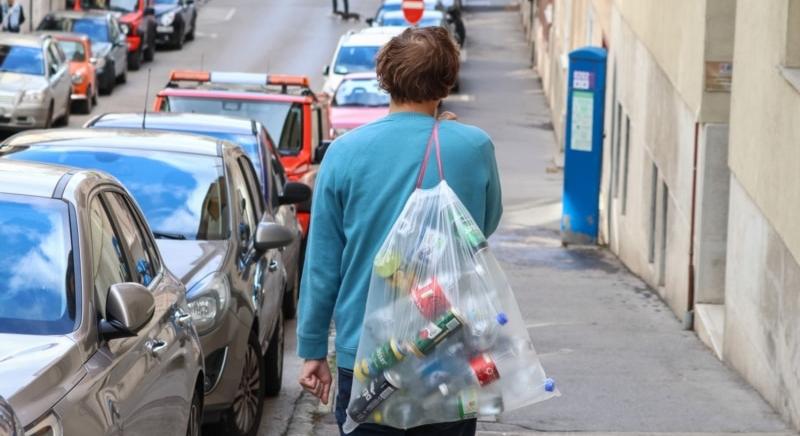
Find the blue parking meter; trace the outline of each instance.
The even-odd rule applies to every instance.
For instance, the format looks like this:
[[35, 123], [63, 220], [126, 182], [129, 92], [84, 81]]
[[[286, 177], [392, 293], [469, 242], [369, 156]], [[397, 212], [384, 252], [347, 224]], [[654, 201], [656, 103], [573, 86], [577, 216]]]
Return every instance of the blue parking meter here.
[[567, 114], [565, 126], [565, 154], [563, 200], [563, 209], [561, 223], [562, 244], [592, 244], [597, 242], [604, 119], [604, 97], [607, 53], [605, 49], [594, 47], [585, 47], [572, 51], [569, 55]]

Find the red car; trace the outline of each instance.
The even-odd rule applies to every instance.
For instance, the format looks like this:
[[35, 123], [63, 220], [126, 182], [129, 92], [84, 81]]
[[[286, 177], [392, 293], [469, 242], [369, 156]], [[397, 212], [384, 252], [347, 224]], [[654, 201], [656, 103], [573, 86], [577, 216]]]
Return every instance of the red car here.
[[[308, 78], [304, 76], [276, 75], [195, 71], [172, 71], [167, 87], [157, 94], [154, 105], [154, 111], [177, 112], [189, 112], [237, 116], [260, 121], [266, 128], [278, 149], [289, 180], [303, 182], [313, 189], [317, 172], [317, 165], [321, 160], [329, 141], [325, 139], [324, 125], [327, 121], [324, 105], [319, 102], [309, 86]], [[297, 213], [304, 237], [307, 236], [310, 214], [310, 201], [298, 205]]]
[[121, 13], [119, 20], [122, 27], [127, 36], [128, 50], [128, 66], [130, 70], [139, 70], [143, 61], [152, 61], [155, 55], [157, 23], [153, 6], [151, 0], [67, 0], [67, 7], [74, 10], [105, 9]]
[[330, 103], [330, 110], [331, 136], [334, 137], [365, 124], [388, 115], [389, 111], [390, 96], [387, 92], [380, 88], [375, 72], [349, 74], [345, 76], [339, 85]]

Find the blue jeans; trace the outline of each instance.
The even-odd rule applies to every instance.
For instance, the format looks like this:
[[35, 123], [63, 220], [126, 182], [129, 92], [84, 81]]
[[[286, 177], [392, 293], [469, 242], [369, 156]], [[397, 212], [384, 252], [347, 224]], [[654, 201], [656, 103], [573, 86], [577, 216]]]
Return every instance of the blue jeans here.
[[[474, 436], [476, 432], [476, 419], [462, 421], [427, 425], [404, 430], [373, 424], [360, 424], [349, 436]], [[352, 370], [339, 367], [338, 372], [338, 391], [336, 401], [335, 415], [341, 436], [345, 435], [341, 429], [346, 419], [346, 410], [350, 400], [353, 378]]]

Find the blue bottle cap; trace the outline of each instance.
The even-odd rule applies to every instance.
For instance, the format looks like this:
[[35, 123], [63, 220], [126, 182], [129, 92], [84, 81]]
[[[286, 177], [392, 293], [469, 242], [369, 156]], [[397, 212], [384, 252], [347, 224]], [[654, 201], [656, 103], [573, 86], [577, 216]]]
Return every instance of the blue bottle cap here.
[[555, 381], [551, 378], [547, 378], [545, 381], [544, 386], [546, 391], [549, 392], [553, 392], [555, 388]]
[[508, 324], [508, 319], [507, 315], [503, 312], [501, 312], [496, 315], [496, 320], [501, 326], [506, 324], [507, 322]]

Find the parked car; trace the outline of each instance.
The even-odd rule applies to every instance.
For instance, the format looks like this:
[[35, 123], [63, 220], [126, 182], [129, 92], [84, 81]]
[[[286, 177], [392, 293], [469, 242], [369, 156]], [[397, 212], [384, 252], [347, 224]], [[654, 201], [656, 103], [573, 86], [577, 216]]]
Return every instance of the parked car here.
[[[316, 164], [320, 162], [329, 141], [325, 139], [323, 126], [328, 122], [324, 104], [317, 99], [311, 90], [307, 76], [197, 71], [172, 71], [167, 87], [158, 93], [154, 105], [155, 110], [161, 112], [185, 112], [235, 116], [256, 120], [264, 125], [274, 141], [289, 180], [301, 182], [313, 189], [317, 172]], [[311, 200], [298, 205], [297, 212], [305, 240], [309, 227]]]
[[[425, 10], [421, 19], [416, 25], [416, 27], [434, 27], [439, 26], [448, 30], [454, 39], [460, 46], [463, 42], [460, 38], [455, 25], [448, 17], [447, 13], [439, 10]], [[378, 26], [410, 26], [402, 11], [388, 11], [381, 14], [374, 24]]]
[[375, 59], [378, 51], [392, 38], [405, 30], [405, 26], [396, 26], [371, 27], [357, 31], [351, 30], [341, 37], [335, 50], [330, 64], [324, 67], [323, 74], [327, 78], [321, 91], [331, 97], [345, 75], [352, 73], [375, 71], [376, 65]]
[[155, 57], [157, 22], [155, 16], [155, 10], [151, 5], [152, 0], [67, 0], [67, 8], [78, 11], [96, 9], [110, 10], [118, 13], [122, 31], [126, 35], [128, 50], [128, 64], [131, 70], [138, 70], [144, 61], [152, 61]]
[[[266, 203], [266, 208], [271, 209], [276, 222], [290, 230], [297, 238], [283, 249], [281, 253], [286, 272], [286, 287], [283, 302], [284, 316], [290, 319], [295, 317], [299, 293], [300, 257], [302, 234], [296, 212], [295, 204], [307, 201], [311, 196], [311, 190], [307, 185], [297, 182], [288, 182], [271, 138], [266, 129], [257, 121], [225, 116], [190, 113], [149, 113], [146, 118], [146, 130], [168, 131], [198, 134], [232, 142], [239, 145], [254, 165], [259, 187]], [[141, 114], [120, 114], [105, 114], [89, 121], [85, 127], [90, 128], [136, 128], [142, 126], [143, 120]]]
[[151, 227], [166, 264], [186, 286], [189, 311], [200, 338], [205, 358], [204, 398], [205, 420], [210, 421], [222, 420], [228, 434], [253, 435], [258, 427], [265, 395], [276, 395], [281, 388], [283, 363], [283, 320], [281, 308], [285, 282], [279, 249], [291, 243], [296, 235], [275, 222], [272, 210], [265, 205], [252, 164], [240, 147], [228, 142], [202, 136], [135, 129], [63, 129], [13, 136], [0, 147], [0, 156], [17, 160], [32, 160], [102, 170], [116, 177], [130, 190]]
[[[199, 338], [193, 327], [183, 284], [167, 270], [139, 209], [120, 182], [100, 172], [0, 159], [0, 254], [5, 260], [0, 265], [0, 397], [0, 421], [13, 410], [26, 435], [114, 435], [122, 428], [131, 434], [154, 435], [196, 435], [202, 413], [203, 363]], [[24, 154], [26, 148], [9, 147], [12, 154]]]
[[[461, 0], [424, 0], [424, 6], [425, 10], [437, 10], [445, 13], [448, 25], [452, 28], [455, 37], [459, 45], [463, 45], [466, 39], [466, 30], [463, 22], [462, 13], [462, 4]], [[376, 24], [381, 25], [389, 25], [382, 21], [384, 13], [389, 12], [401, 11], [402, 0], [384, 0], [376, 13], [374, 18], [367, 18], [366, 23], [371, 26]], [[396, 13], [394, 19], [397, 20], [397, 15]], [[423, 22], [428, 18], [423, 17]], [[407, 25], [407, 23], [402, 23], [401, 25]]]
[[61, 11], [48, 13], [37, 27], [39, 31], [60, 31], [77, 33], [87, 35], [91, 41], [93, 57], [89, 60], [95, 65], [98, 81], [98, 87], [101, 94], [110, 94], [117, 83], [124, 83], [127, 79], [127, 43], [116, 14], [103, 11], [78, 12], [70, 11]]
[[29, 128], [49, 128], [56, 120], [66, 124], [70, 115], [71, 80], [64, 54], [51, 37], [43, 35], [0, 33], [0, 130], [19, 130]]
[[196, 29], [197, 11], [194, 0], [154, 0], [154, 6], [157, 22], [157, 43], [170, 46], [176, 49], [181, 49], [186, 41], [194, 40]]
[[385, 116], [389, 114], [390, 95], [381, 88], [374, 72], [350, 74], [344, 77], [331, 101], [330, 115], [331, 123], [331, 137], [337, 137], [353, 129]]
[[97, 96], [98, 90], [95, 65], [91, 61], [92, 57], [91, 42], [87, 36], [83, 34], [60, 32], [48, 32], [54, 38], [63, 52], [69, 65], [69, 72], [72, 84], [71, 100], [73, 104], [80, 104], [82, 112], [87, 114], [91, 112], [92, 108], [97, 102]]

